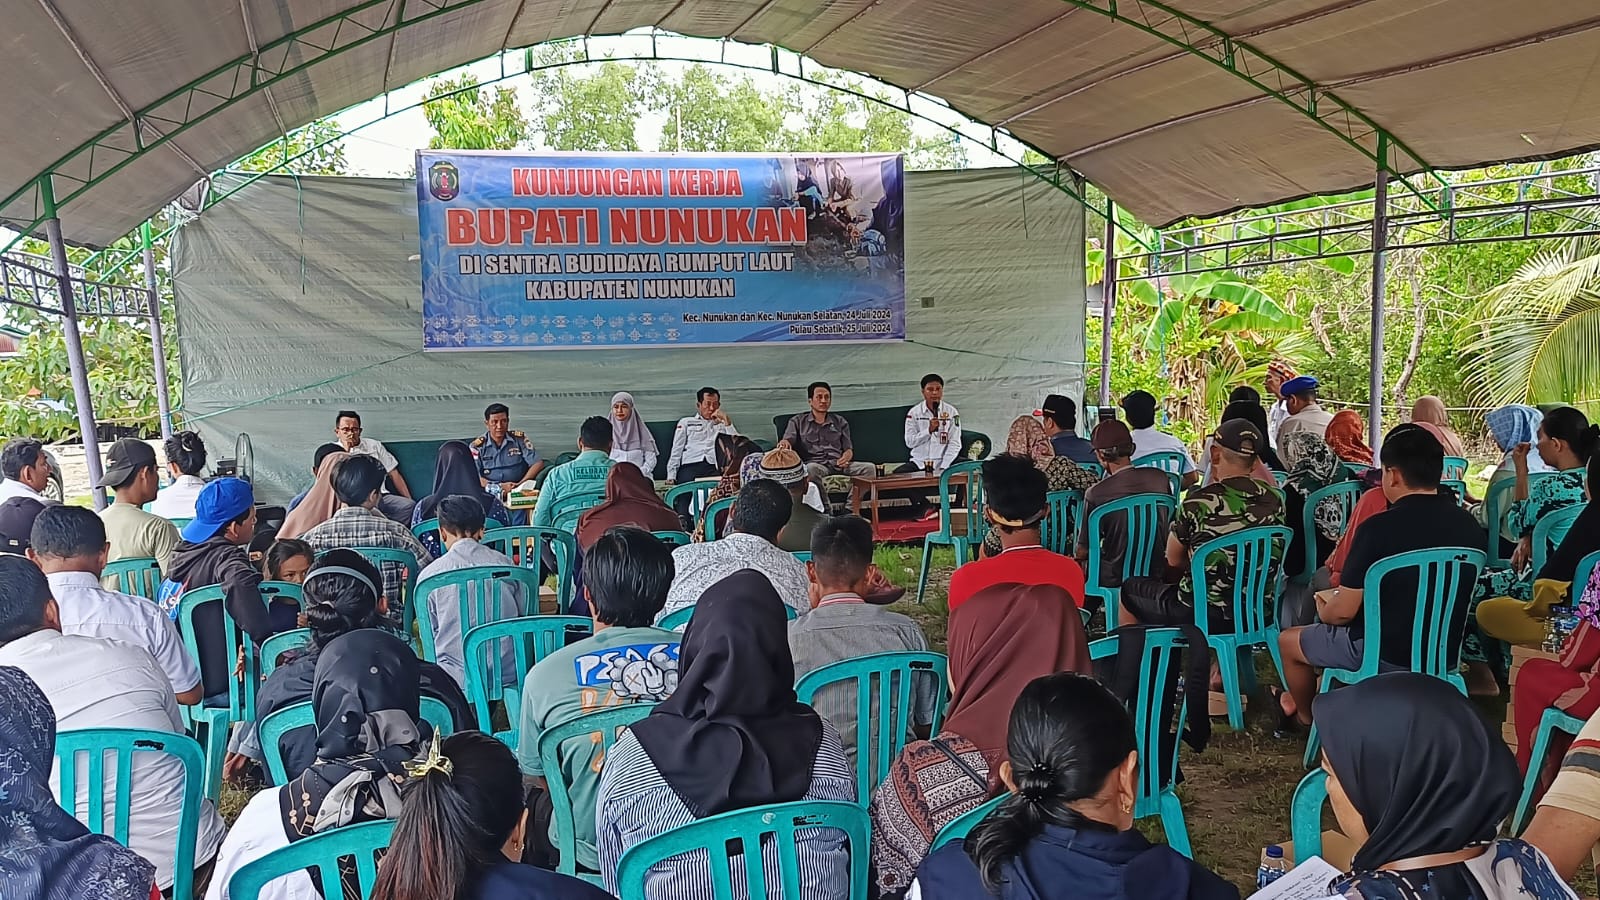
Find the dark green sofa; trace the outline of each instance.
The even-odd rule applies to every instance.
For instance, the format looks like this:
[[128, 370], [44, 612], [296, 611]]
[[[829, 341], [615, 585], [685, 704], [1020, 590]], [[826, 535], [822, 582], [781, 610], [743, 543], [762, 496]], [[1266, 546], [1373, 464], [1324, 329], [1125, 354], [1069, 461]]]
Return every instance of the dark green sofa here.
[[[851, 410], [834, 410], [849, 422], [855, 459], [862, 462], [890, 464], [891, 468], [910, 459], [904, 439], [904, 425], [907, 407], [902, 406]], [[962, 457], [966, 457], [978, 447], [976, 458], [986, 458], [992, 451], [993, 445], [989, 435], [963, 427]], [[772, 417], [775, 437], [781, 438], [785, 427], [797, 412]]]

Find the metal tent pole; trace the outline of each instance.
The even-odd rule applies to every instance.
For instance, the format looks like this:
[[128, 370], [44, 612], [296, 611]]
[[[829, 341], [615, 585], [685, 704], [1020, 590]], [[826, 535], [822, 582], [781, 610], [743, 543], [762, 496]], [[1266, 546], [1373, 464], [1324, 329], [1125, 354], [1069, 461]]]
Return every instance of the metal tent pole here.
[[155, 267], [155, 260], [150, 222], [145, 221], [140, 230], [146, 286], [150, 293], [150, 328], [161, 433], [163, 438], [170, 438], [174, 432], [170, 400], [169, 380], [166, 365], [161, 318], [161, 306]]
[[1115, 245], [1116, 223], [1115, 204], [1108, 201], [1104, 242], [1104, 270], [1102, 284], [1102, 317], [1099, 403], [1102, 409], [1111, 406], [1111, 385], [1112, 332], [1118, 268]]
[[1387, 138], [1381, 132], [1378, 136], [1378, 154], [1379, 164], [1374, 185], [1374, 203], [1371, 240], [1373, 265], [1371, 299], [1371, 342], [1369, 352], [1370, 375], [1369, 390], [1369, 445], [1376, 450], [1380, 447], [1383, 431], [1382, 423], [1384, 379], [1384, 323], [1387, 235], [1387, 209], [1389, 174], [1386, 165], [1389, 147]]
[[97, 486], [102, 476], [97, 433], [70, 272], [69, 261], [57, 214], [51, 177], [47, 175], [38, 181], [39, 196], [46, 218], [44, 224], [55, 268], [62, 311], [64, 337], [90, 484], [92, 501], [96, 510], [106, 508], [105, 491]]

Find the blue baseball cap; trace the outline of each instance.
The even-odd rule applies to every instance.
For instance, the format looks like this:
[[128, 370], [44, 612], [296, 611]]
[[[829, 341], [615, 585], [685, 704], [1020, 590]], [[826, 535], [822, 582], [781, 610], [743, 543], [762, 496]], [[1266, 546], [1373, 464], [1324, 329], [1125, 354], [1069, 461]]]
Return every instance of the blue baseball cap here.
[[1317, 390], [1319, 383], [1315, 377], [1307, 375], [1302, 375], [1285, 382], [1280, 389], [1280, 397], [1285, 398], [1309, 391]]
[[249, 483], [236, 477], [225, 477], [212, 480], [205, 485], [197, 498], [195, 518], [181, 530], [181, 537], [189, 543], [199, 543], [211, 538], [230, 522], [242, 515], [254, 505], [253, 493]]

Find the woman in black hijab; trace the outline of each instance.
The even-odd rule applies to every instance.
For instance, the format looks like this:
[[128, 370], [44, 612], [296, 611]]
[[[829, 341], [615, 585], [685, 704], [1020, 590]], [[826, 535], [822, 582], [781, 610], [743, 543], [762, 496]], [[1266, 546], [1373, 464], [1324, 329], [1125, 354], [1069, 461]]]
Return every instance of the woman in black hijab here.
[[[240, 867], [295, 841], [342, 826], [397, 817], [401, 810], [400, 786], [406, 778], [405, 763], [419, 757], [427, 726], [420, 721], [419, 661], [410, 645], [381, 629], [356, 630], [329, 643], [317, 656], [312, 700], [317, 733], [315, 761], [286, 786], [256, 794], [240, 814], [218, 854], [209, 900], [227, 900], [226, 885]], [[273, 882], [259, 900], [296, 896], [313, 890], [310, 875], [298, 872]], [[347, 897], [356, 895], [353, 869], [344, 873]]]
[[1520, 839], [1495, 840], [1501, 824], [1510, 813], [1521, 788], [1516, 764], [1508, 748], [1488, 727], [1470, 701], [1445, 681], [1413, 672], [1380, 675], [1317, 697], [1313, 712], [1323, 737], [1323, 761], [1329, 797], [1342, 830], [1360, 845], [1350, 873], [1332, 882], [1331, 893], [1364, 900], [1575, 900], [1576, 894], [1560, 879], [1543, 853]]
[[[742, 569], [706, 589], [679, 647], [677, 689], [647, 717], [631, 727], [608, 755], [597, 793], [597, 832], [600, 866], [608, 891], [617, 892], [617, 862], [625, 850], [647, 838], [704, 817], [765, 804], [802, 800], [856, 800], [854, 778], [837, 732], [808, 706], [797, 701], [783, 603], [764, 574]], [[849, 893], [849, 861], [840, 831], [815, 829], [800, 834], [797, 844], [804, 896], [843, 897]], [[648, 898], [696, 896], [711, 879], [704, 853], [672, 858], [654, 867], [645, 884]], [[775, 847], [764, 855], [770, 879], [778, 873]]]
[[[483, 504], [485, 517], [499, 522], [502, 526], [512, 524], [511, 514], [499, 499], [487, 493], [481, 481], [476, 461], [468, 444], [463, 441], [448, 441], [441, 445], [436, 457], [432, 492], [415, 505], [412, 521], [413, 528], [424, 521], [435, 518], [439, 501], [451, 495], [469, 496]], [[427, 550], [436, 558], [443, 553], [436, 531], [420, 539]]]

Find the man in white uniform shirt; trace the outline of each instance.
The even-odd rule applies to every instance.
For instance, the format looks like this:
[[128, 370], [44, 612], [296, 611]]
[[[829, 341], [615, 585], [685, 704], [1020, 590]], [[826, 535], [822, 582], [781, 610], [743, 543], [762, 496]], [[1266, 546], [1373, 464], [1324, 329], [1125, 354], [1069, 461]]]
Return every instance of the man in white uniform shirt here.
[[356, 411], [342, 410], [336, 414], [335, 437], [341, 449], [348, 454], [359, 456], [371, 456], [381, 463], [386, 474], [386, 482], [393, 482], [392, 494], [388, 483], [384, 485], [378, 506], [378, 511], [387, 518], [409, 527], [411, 523], [414, 501], [399, 468], [398, 460], [377, 440], [363, 437], [363, 428], [360, 416]]
[[[697, 414], [681, 418], [676, 424], [667, 467], [667, 481], [669, 485], [694, 481], [701, 478], [720, 474], [716, 465], [715, 441], [719, 434], [737, 434], [726, 413], [721, 410], [720, 394], [715, 388], [707, 386], [697, 390]], [[681, 496], [676, 503], [680, 517], [687, 517], [690, 499]]]
[[153, 656], [169, 681], [180, 705], [199, 703], [203, 695], [199, 668], [184, 646], [175, 623], [151, 600], [102, 588], [100, 579], [110, 547], [102, 520], [89, 509], [71, 506], [54, 506], [42, 510], [32, 525], [28, 555], [46, 575], [57, 606], [62, 633], [92, 636], [143, 648]]
[[[170, 681], [150, 653], [140, 647], [86, 635], [61, 633], [60, 616], [45, 575], [30, 561], [17, 555], [0, 556], [0, 666], [18, 667], [36, 683], [55, 711], [57, 732], [96, 728], [128, 728], [180, 734], [185, 730]], [[213, 804], [203, 800], [197, 835], [178, 835], [186, 773], [178, 759], [158, 752], [133, 755], [127, 846], [156, 866], [156, 884], [164, 890], [172, 888], [176, 845], [179, 840], [194, 840], [194, 863], [204, 882], [226, 829]], [[78, 764], [79, 795], [70, 806], [81, 820], [88, 818], [88, 759], [80, 757]], [[116, 766], [107, 766], [101, 788], [105, 796], [114, 797], [117, 784]], [[53, 774], [51, 788], [59, 793], [59, 777]]]
[[959, 457], [963, 441], [958, 412], [954, 406], [943, 402], [944, 381], [938, 374], [928, 374], [921, 380], [923, 402], [909, 409], [905, 421], [904, 439], [910, 455], [910, 462], [898, 468], [897, 472], [905, 473], [919, 471], [938, 473], [949, 467]]
[[48, 487], [51, 464], [41, 442], [27, 438], [16, 438], [6, 443], [0, 451], [0, 473], [5, 477], [0, 483], [0, 501], [18, 497], [27, 497], [48, 505], [58, 502], [44, 496], [42, 492]]
[[1290, 434], [1300, 431], [1309, 431], [1323, 438], [1333, 415], [1320, 406], [1318, 399], [1319, 382], [1314, 376], [1302, 375], [1287, 381], [1281, 388], [1282, 398], [1290, 415], [1279, 426], [1277, 438], [1281, 441]]

